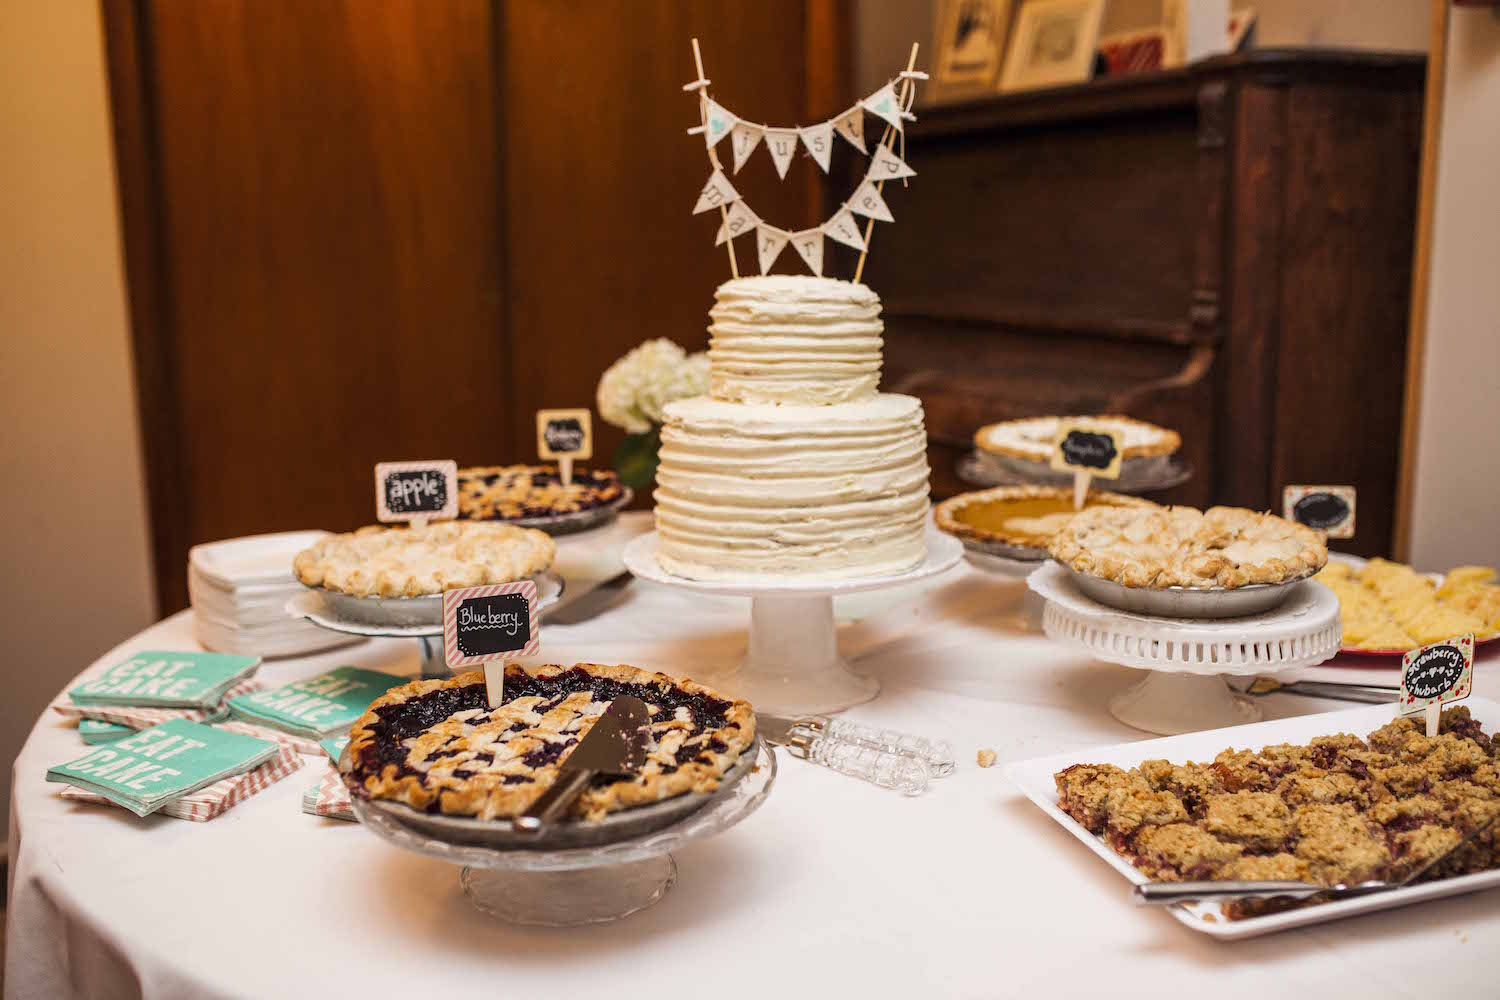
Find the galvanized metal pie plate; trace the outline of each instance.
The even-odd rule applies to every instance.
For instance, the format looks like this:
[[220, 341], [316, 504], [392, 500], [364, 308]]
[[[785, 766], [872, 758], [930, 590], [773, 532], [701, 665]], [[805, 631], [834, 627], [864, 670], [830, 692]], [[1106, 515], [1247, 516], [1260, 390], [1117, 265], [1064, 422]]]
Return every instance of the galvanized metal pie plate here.
[[[548, 851], [601, 846], [642, 836], [674, 824], [726, 794], [749, 774], [759, 754], [761, 743], [759, 735], [720, 780], [719, 788], [707, 793], [688, 793], [648, 805], [612, 812], [599, 821], [572, 819], [551, 825], [540, 837], [530, 837], [517, 832], [510, 820], [483, 820], [426, 813], [397, 802], [364, 799], [353, 787], [350, 794], [357, 808], [371, 809], [417, 833], [449, 843], [473, 845], [502, 850]], [[349, 773], [348, 748], [338, 762], [341, 776]]]
[[1256, 584], [1235, 588], [1207, 588], [1201, 589], [1176, 587], [1157, 589], [1129, 587], [1066, 567], [1081, 592], [1095, 601], [1118, 610], [1167, 618], [1214, 619], [1234, 618], [1258, 614], [1274, 609], [1286, 601], [1311, 573], [1297, 579], [1275, 584]]
[[494, 523], [501, 523], [513, 526], [537, 529], [553, 535], [571, 534], [586, 531], [612, 521], [620, 510], [629, 505], [634, 500], [634, 490], [628, 486], [622, 486], [622, 494], [613, 501], [592, 508], [564, 513], [515, 518], [464, 519]]

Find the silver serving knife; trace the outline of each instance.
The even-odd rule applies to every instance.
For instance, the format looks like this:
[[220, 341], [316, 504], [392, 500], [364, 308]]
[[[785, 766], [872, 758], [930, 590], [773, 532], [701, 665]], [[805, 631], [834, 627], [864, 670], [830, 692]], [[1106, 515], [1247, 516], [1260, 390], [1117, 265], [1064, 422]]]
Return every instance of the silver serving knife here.
[[1136, 885], [1132, 899], [1139, 905], [1166, 905], [1194, 900], [1255, 897], [1286, 897], [1297, 900], [1321, 896], [1334, 900], [1390, 891], [1410, 885], [1426, 872], [1468, 845], [1500, 819], [1499, 810], [1450, 849], [1430, 860], [1400, 881], [1375, 880], [1352, 884], [1324, 886], [1298, 881], [1209, 881], [1153, 882]]
[[597, 774], [607, 774], [628, 776], [639, 772], [645, 761], [649, 740], [650, 713], [643, 702], [632, 696], [616, 697], [582, 739], [562, 761], [557, 779], [514, 823], [515, 829], [522, 834], [538, 836], [570, 807]]
[[1240, 693], [1256, 697], [1277, 693], [1282, 693], [1371, 704], [1393, 704], [1399, 699], [1399, 688], [1394, 686], [1350, 684], [1311, 681], [1279, 682], [1271, 678], [1258, 678]]
[[554, 613], [544, 616], [548, 625], [572, 625], [588, 620], [608, 609], [624, 592], [634, 578], [629, 570], [625, 570], [606, 580]]

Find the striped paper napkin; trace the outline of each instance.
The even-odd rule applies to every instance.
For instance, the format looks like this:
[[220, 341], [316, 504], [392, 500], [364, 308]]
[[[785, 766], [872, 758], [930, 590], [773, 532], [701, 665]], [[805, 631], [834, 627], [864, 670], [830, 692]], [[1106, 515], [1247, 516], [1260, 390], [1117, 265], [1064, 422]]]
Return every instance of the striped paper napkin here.
[[[161, 814], [199, 822], [211, 820], [241, 802], [301, 768], [304, 764], [301, 754], [289, 746], [281, 745], [273, 758], [253, 770], [225, 778], [172, 800], [157, 811]], [[68, 785], [60, 792], [64, 798], [92, 804], [114, 804], [105, 796]]]
[[[184, 719], [191, 722], [212, 723], [228, 716], [228, 710], [223, 702], [211, 709], [107, 705], [79, 705], [64, 697], [52, 703], [52, 709], [64, 717], [76, 719], [90, 719], [127, 726], [138, 731], [175, 719]], [[224, 693], [226, 699], [267, 689], [267, 685], [259, 679], [249, 678], [234, 685]]]

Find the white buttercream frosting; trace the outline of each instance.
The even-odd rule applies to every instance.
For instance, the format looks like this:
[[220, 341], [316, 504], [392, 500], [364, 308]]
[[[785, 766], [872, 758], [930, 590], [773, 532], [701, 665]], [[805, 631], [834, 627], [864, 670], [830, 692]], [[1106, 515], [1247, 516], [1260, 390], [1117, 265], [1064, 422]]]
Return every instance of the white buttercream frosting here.
[[876, 395], [882, 360], [882, 328], [879, 298], [866, 286], [838, 280], [807, 276], [774, 275], [733, 279], [718, 288], [710, 328], [711, 396], [723, 401], [754, 403], [829, 404], [865, 400]]

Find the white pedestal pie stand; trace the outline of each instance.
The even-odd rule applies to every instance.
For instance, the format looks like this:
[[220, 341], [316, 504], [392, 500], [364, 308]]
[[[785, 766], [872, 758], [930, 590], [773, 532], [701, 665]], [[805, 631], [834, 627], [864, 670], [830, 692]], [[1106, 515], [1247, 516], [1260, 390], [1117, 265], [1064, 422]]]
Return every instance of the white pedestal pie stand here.
[[752, 597], [747, 654], [737, 666], [697, 678], [751, 702], [759, 712], [791, 716], [831, 713], [872, 700], [880, 688], [877, 680], [855, 673], [837, 651], [833, 605], [833, 596], [901, 586], [930, 578], [955, 566], [963, 555], [962, 545], [954, 538], [930, 528], [926, 534], [927, 556], [918, 566], [898, 574], [874, 577], [839, 578], [695, 580], [670, 574], [656, 560], [658, 537], [654, 531], [630, 541], [622, 554], [626, 566], [637, 578], [693, 592]]
[[1226, 619], [1170, 619], [1119, 611], [1098, 603], [1081, 593], [1066, 570], [1056, 563], [1047, 563], [1028, 576], [1028, 586], [1046, 599], [1042, 626], [1048, 637], [1080, 648], [1101, 660], [1149, 670], [1145, 678], [1112, 698], [1108, 706], [1115, 718], [1135, 728], [1167, 736], [1257, 722], [1263, 716], [1252, 700], [1230, 690], [1224, 675], [1289, 675], [1328, 660], [1339, 651], [1341, 636], [1338, 599], [1329, 589], [1305, 583], [1293, 589], [1286, 601], [1271, 611], [1246, 617]]

